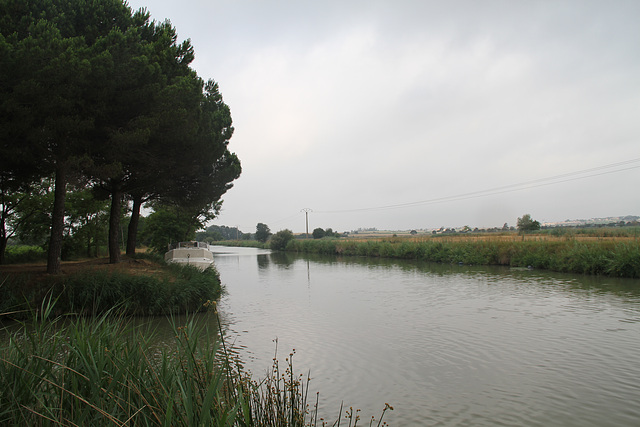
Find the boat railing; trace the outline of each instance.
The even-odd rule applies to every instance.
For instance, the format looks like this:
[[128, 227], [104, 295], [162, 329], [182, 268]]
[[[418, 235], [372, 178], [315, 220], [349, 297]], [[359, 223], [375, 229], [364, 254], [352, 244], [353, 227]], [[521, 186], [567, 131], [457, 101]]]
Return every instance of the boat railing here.
[[200, 248], [209, 249], [209, 245], [205, 242], [189, 241], [185, 242], [173, 243], [171, 243], [169, 249], [185, 248]]

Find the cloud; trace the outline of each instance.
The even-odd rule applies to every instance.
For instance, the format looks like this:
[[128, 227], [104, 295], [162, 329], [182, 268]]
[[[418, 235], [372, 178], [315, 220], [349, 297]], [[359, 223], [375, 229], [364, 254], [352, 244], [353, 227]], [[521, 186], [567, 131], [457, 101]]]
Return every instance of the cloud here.
[[[282, 227], [301, 231], [302, 221], [292, 220], [304, 206], [320, 211], [376, 207], [451, 196], [545, 177], [638, 157], [640, 82], [639, 28], [634, 18], [640, 14], [640, 3], [621, 1], [614, 5], [585, 1], [511, 3], [499, 1], [414, 2], [410, 1], [325, 2], [181, 1], [156, 0], [150, 8], [154, 18], [170, 17], [181, 36], [191, 37], [196, 50], [195, 67], [201, 76], [218, 80], [226, 102], [231, 106], [236, 131], [230, 145], [243, 162], [243, 175], [227, 195], [219, 224], [241, 224], [248, 232], [257, 222], [282, 221]], [[501, 195], [393, 209], [362, 211], [358, 214], [314, 214], [315, 219], [328, 221], [318, 226], [346, 229], [370, 226], [381, 228], [415, 228], [445, 225], [500, 226], [527, 212], [547, 220], [637, 213], [638, 200], [623, 188], [638, 177], [638, 169]]]

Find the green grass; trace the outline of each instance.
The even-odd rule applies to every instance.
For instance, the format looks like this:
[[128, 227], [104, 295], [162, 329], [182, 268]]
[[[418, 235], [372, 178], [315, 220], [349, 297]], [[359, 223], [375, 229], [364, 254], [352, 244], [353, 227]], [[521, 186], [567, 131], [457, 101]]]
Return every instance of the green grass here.
[[557, 227], [540, 230], [538, 233], [544, 235], [549, 235], [568, 238], [583, 237], [610, 238], [618, 238], [631, 237], [636, 238], [640, 236], [640, 227], [636, 226], [627, 226], [623, 227], [587, 227], [583, 228], [577, 227]]
[[518, 267], [530, 267], [564, 272], [634, 278], [640, 278], [640, 243], [636, 240], [625, 241], [605, 240], [574, 240], [570, 239], [540, 240], [513, 239], [509, 240], [477, 239], [470, 238], [449, 240], [434, 238], [417, 241], [402, 239], [370, 240], [340, 240], [336, 239], [302, 240], [292, 241], [287, 247], [287, 251], [345, 256], [357, 256], [412, 259], [441, 263], [479, 265], [502, 265]]
[[[46, 299], [40, 310], [32, 312], [30, 322], [13, 326], [0, 346], [0, 425], [53, 426], [315, 426], [339, 426], [341, 419], [355, 427], [359, 422], [358, 411], [340, 409], [337, 421], [330, 423], [318, 417], [318, 395], [309, 403], [309, 379], [294, 373], [292, 352], [287, 358], [285, 371], [281, 371], [276, 357], [271, 372], [263, 380], [253, 380], [229, 354], [224, 341], [216, 338], [222, 335], [222, 330], [210, 330], [193, 316], [182, 325], [173, 322], [174, 341], [159, 347], [152, 344], [154, 332], [148, 327], [134, 326], [117, 312], [111, 311], [95, 317], [54, 318], [55, 304]], [[385, 412], [392, 407], [386, 405], [379, 419], [370, 418], [369, 425], [381, 425]]]
[[204, 302], [216, 300], [220, 297], [222, 290], [218, 273], [213, 267], [203, 270], [187, 265], [172, 264], [164, 267], [165, 273], [159, 276], [139, 275], [123, 272], [87, 271], [67, 276], [50, 276], [40, 280], [35, 280], [30, 273], [17, 273], [9, 275], [0, 280], [0, 313], [8, 313], [27, 312], [33, 307], [39, 307], [47, 295], [52, 295], [57, 299], [56, 314], [68, 313], [98, 315], [117, 307], [125, 315], [165, 315], [201, 311]]

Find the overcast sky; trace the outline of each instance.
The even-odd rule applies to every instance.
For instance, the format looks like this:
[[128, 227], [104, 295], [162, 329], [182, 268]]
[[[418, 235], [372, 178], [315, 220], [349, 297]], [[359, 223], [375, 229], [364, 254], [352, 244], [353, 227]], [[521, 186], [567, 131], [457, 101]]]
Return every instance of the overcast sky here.
[[369, 227], [397, 230], [460, 226], [483, 227], [513, 225], [525, 212], [542, 221], [640, 214], [640, 1], [388, 1], [129, 0], [131, 8], [146, 7], [156, 21], [170, 20], [182, 39], [191, 39], [197, 57], [192, 65], [201, 77], [217, 81], [225, 101], [230, 107], [236, 130], [229, 147], [241, 160], [244, 172], [224, 198], [223, 211], [214, 224], [240, 227], [242, 232], [254, 232], [257, 222], [266, 223], [273, 232], [287, 228], [299, 233], [305, 230], [304, 208], [310, 208], [309, 226], [345, 231]]

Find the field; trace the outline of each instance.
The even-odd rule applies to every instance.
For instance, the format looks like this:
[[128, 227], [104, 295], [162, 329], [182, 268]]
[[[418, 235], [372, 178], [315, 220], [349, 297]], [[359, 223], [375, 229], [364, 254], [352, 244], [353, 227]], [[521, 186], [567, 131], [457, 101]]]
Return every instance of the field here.
[[467, 240], [478, 241], [508, 241], [523, 240], [546, 241], [564, 241], [568, 240], [585, 241], [617, 241], [621, 242], [638, 240], [640, 236], [640, 227], [607, 227], [603, 228], [557, 228], [547, 229], [523, 235], [515, 231], [452, 233], [434, 233], [421, 231], [413, 235], [408, 231], [382, 231], [361, 232], [350, 234], [346, 239], [353, 240], [387, 240], [395, 238], [400, 239], [409, 239], [415, 242], [419, 242], [432, 239], [440, 239], [444, 241], [463, 241]]

